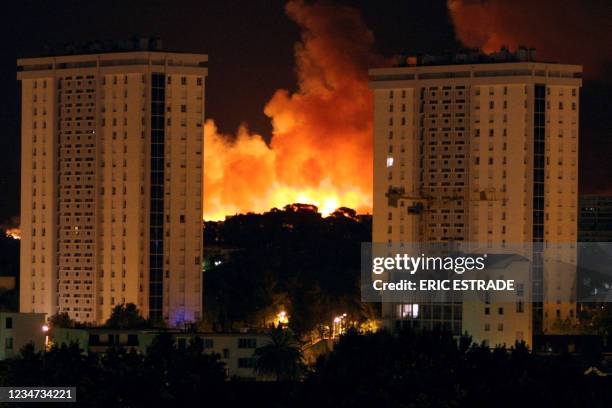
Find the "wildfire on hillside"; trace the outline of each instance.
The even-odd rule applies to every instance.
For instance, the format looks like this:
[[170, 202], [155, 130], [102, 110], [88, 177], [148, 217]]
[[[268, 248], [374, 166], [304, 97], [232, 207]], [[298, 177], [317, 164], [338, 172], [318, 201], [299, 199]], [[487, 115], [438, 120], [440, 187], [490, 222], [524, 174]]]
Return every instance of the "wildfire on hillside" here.
[[301, 41], [295, 45], [296, 72], [298, 79], [298, 90], [294, 93], [281, 89], [274, 94], [265, 107], [264, 113], [271, 119], [273, 130], [269, 144], [261, 135], [250, 133], [246, 127], [241, 128], [235, 137], [219, 134], [213, 120], [208, 120], [205, 126], [204, 187], [205, 200], [204, 215], [205, 220], [216, 220], [240, 212], [260, 212], [295, 202], [314, 204], [324, 216], [342, 206], [354, 208], [360, 212], [370, 212], [372, 205], [372, 100], [368, 85], [367, 68], [385, 65], [385, 61], [373, 51], [374, 38], [363, 22], [358, 12], [352, 8], [319, 3], [307, 4], [301, 1], [289, 1], [285, 11], [302, 29]]

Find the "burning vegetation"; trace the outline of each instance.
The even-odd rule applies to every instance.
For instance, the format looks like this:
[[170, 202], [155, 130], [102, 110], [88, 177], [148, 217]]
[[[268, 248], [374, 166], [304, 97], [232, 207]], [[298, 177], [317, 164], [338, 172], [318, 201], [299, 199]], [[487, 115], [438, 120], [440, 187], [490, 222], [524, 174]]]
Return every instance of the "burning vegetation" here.
[[251, 211], [260, 212], [294, 202], [315, 204], [323, 215], [328, 215], [338, 207], [347, 206], [362, 212], [371, 212], [372, 200], [372, 102], [368, 85], [367, 68], [385, 64], [384, 60], [373, 51], [374, 38], [363, 22], [358, 12], [351, 8], [318, 3], [308, 4], [301, 1], [289, 1], [285, 11], [302, 29], [302, 37], [295, 47], [296, 70], [299, 88], [293, 93], [283, 89], [277, 90], [265, 107], [265, 114], [272, 120], [273, 130], [269, 144], [261, 135], [250, 133], [246, 127], [241, 128], [235, 137], [219, 134], [213, 120], [207, 122], [205, 128], [205, 164], [204, 179], [205, 197], [204, 218], [208, 220], [222, 219], [225, 215]]

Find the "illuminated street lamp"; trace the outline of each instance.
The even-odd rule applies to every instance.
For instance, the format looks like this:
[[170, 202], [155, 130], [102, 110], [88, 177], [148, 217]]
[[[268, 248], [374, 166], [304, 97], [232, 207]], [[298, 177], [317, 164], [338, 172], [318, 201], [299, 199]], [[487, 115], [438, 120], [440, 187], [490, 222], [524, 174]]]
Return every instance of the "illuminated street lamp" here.
[[333, 321], [333, 324], [332, 337], [337, 337], [341, 335], [345, 332], [346, 326], [346, 320], [347, 314], [345, 313], [343, 314], [335, 317]]
[[45, 324], [45, 325], [42, 326], [42, 330], [44, 334], [45, 332], [45, 349], [46, 351], [49, 347], [49, 336], [48, 334], [49, 330], [49, 326]]
[[288, 324], [289, 320], [287, 313], [283, 310], [277, 314], [277, 318], [279, 325], [284, 325]]

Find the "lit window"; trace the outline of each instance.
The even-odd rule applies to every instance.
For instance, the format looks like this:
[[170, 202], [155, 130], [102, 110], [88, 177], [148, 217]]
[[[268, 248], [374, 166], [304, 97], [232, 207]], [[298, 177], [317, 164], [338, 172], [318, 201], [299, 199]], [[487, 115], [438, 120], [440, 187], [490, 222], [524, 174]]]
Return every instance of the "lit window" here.
[[418, 318], [419, 314], [419, 305], [417, 304], [399, 304], [395, 307], [397, 307], [397, 316], [400, 318]]
[[392, 157], [388, 157], [387, 160], [386, 165], [387, 163], [387, 167], [392, 167], [394, 163], [394, 158]]

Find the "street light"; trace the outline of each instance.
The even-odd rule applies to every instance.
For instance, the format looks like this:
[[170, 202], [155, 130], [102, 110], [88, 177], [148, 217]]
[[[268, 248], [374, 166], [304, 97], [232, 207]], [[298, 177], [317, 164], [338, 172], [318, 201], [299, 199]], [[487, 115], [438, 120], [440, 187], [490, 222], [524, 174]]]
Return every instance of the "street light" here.
[[279, 324], [288, 324], [289, 319], [287, 313], [283, 310], [277, 314], [277, 317]]
[[45, 350], [47, 350], [49, 346], [49, 336], [48, 334], [49, 330], [49, 326], [46, 324], [45, 323], [42, 327], [42, 332], [45, 333], [45, 338], [44, 342], [45, 346]]
[[335, 317], [333, 321], [333, 330], [332, 337], [335, 337], [340, 335], [344, 333], [345, 327], [345, 320], [348, 314], [344, 313], [343, 314]]

